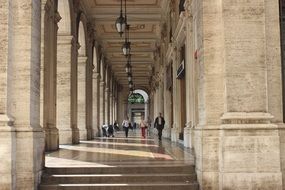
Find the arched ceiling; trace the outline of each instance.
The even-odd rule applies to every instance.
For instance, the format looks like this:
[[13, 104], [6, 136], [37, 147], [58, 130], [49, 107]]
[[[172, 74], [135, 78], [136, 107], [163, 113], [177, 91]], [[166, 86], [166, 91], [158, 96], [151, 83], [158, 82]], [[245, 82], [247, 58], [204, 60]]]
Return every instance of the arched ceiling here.
[[[161, 31], [162, 11], [168, 0], [127, 0], [127, 8], [128, 24], [130, 24], [130, 37], [132, 45], [132, 50], [133, 81], [135, 86], [139, 86], [149, 88], [149, 83], [152, 72], [152, 68], [159, 45], [160, 47]], [[107, 59], [109, 66], [110, 64], [115, 77], [122, 86], [126, 88], [128, 83], [125, 71], [126, 59], [123, 55], [121, 48], [124, 41], [124, 37], [120, 37], [115, 28], [115, 22], [120, 12], [120, 0], [83, 0], [82, 3], [88, 17], [91, 18], [95, 27], [97, 41], [103, 47], [103, 51]]]

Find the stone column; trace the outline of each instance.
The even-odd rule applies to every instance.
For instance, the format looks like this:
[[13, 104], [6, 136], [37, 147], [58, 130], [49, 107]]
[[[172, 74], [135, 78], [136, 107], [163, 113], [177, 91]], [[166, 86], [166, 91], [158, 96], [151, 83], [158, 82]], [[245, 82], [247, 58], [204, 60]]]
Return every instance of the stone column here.
[[88, 58], [85, 56], [80, 56], [79, 54], [78, 61], [78, 85], [78, 109], [77, 122], [79, 131], [79, 135], [81, 140], [87, 140], [87, 136], [86, 117], [86, 66]]
[[110, 123], [112, 126], [114, 122], [113, 119], [113, 113], [114, 115], [113, 109], [114, 101], [113, 92], [110, 92]]
[[149, 102], [147, 102], [149, 101], [145, 102], [145, 119], [147, 122], [149, 114], [148, 108], [149, 110]]
[[119, 98], [115, 97], [114, 102], [114, 121], [117, 121], [119, 124], [118, 117], [118, 113], [117, 115], [118, 111], [118, 99]]
[[42, 64], [43, 84], [42, 88], [43, 94], [43, 127], [45, 131], [46, 141], [46, 150], [49, 151], [57, 150], [59, 145], [58, 138], [58, 130], [56, 127], [56, 87], [57, 53], [57, 32], [58, 28], [57, 24], [60, 19], [59, 14], [55, 10], [56, 5], [50, 0], [45, 3], [45, 1], [42, 2], [42, 30], [43, 28], [42, 37], [42, 53], [43, 57]]
[[100, 117], [100, 130], [101, 132], [101, 128], [105, 122], [105, 83], [103, 79], [101, 77], [100, 84], [100, 115], [99, 113]]
[[[162, 80], [164, 79], [160, 79], [161, 81], [159, 83], [159, 90], [158, 94], [159, 92], [158, 98], [159, 112], [161, 112], [164, 116], [164, 84]], [[161, 75], [160, 77], [162, 77]]]
[[[282, 179], [280, 153], [280, 141], [278, 125], [272, 122], [273, 116], [268, 111], [270, 95], [268, 85], [268, 74], [275, 63], [269, 64], [266, 50], [268, 37], [273, 35], [267, 31], [267, 19], [275, 18], [275, 25], [270, 26], [278, 32], [278, 1], [271, 2], [255, 0], [239, 2], [222, 0], [206, 0], [198, 3], [202, 6], [203, 14], [199, 21], [198, 30], [203, 36], [197, 48], [200, 48], [198, 60], [200, 66], [199, 81], [199, 124], [195, 129], [195, 138], [197, 143], [195, 147], [196, 167], [202, 189], [282, 189]], [[269, 52], [280, 58], [280, 53], [272, 50], [281, 46], [278, 39], [272, 45]], [[281, 101], [276, 106], [281, 105]]]
[[9, 49], [8, 45], [9, 41], [9, 30], [11, 30], [9, 23], [9, 14], [13, 14], [13, 10], [9, 7], [10, 1], [0, 1], [0, 26], [1, 30], [0, 37], [0, 73], [0, 144], [1, 142], [0, 151], [0, 156], [1, 160], [0, 165], [1, 170], [0, 171], [0, 184], [1, 188], [6, 189], [16, 189], [16, 168], [15, 170], [16, 162], [16, 137], [15, 128], [13, 122], [12, 113], [9, 113], [8, 106], [9, 95], [8, 86], [8, 71], [10, 63], [8, 59], [9, 55]]
[[93, 118], [92, 116], [93, 122], [93, 137], [95, 137], [99, 136], [100, 128], [99, 116], [100, 110], [100, 88], [100, 74], [96, 72], [93, 72]]
[[37, 189], [43, 164], [44, 144], [44, 134], [40, 124], [40, 53], [40, 49], [41, 9], [41, 1], [17, 0], [19, 1], [0, 1], [0, 12], [1, 16], [0, 23], [1, 30], [0, 37], [0, 59], [1, 61], [0, 72], [0, 140], [1, 144], [0, 149], [0, 156], [1, 160], [0, 165], [0, 185], [1, 189]]
[[104, 94], [105, 98], [105, 124], [110, 124], [110, 100], [109, 89], [107, 86], [105, 89], [105, 96]]
[[76, 42], [72, 35], [58, 34], [58, 49], [57, 54], [58, 52], [57, 58], [58, 56], [57, 65], [57, 127], [59, 130], [59, 144], [72, 144], [73, 140], [73, 131], [79, 131], [72, 127], [71, 114], [71, 108], [72, 100], [71, 87], [72, 83], [71, 79], [72, 59], [72, 55], [74, 47], [72, 46], [76, 46]]
[[88, 36], [87, 34], [88, 39], [87, 48], [87, 54], [88, 60], [86, 66], [86, 110], [86, 122], [87, 136], [87, 140], [92, 140], [94, 137], [93, 126], [94, 126], [92, 122], [93, 122], [93, 71], [94, 67], [93, 62], [93, 48], [94, 38], [93, 34], [94, 32], [92, 24], [88, 23], [90, 24], [87, 24], [87, 30]]

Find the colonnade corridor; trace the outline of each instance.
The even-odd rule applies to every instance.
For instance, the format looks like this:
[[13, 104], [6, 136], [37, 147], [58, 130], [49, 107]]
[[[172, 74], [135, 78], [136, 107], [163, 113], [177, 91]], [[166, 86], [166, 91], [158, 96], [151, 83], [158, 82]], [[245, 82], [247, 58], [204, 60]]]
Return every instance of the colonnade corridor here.
[[122, 130], [115, 133], [115, 137], [98, 137], [90, 141], [82, 141], [77, 145], [60, 145], [60, 149], [54, 152], [46, 153], [45, 160], [45, 164], [46, 168], [43, 175], [40, 190], [67, 189], [77, 190], [94, 189], [110, 189], [115, 190], [119, 189], [130, 190], [159, 190], [163, 189], [168, 190], [176, 189], [179, 190], [198, 190], [199, 188], [195, 171], [193, 155], [189, 149], [165, 139], [158, 141], [157, 136], [149, 136], [145, 139], [141, 137], [141, 133], [139, 129], [131, 130], [128, 139]]
[[[76, 190], [80, 189], [111, 190], [192, 190], [285, 190], [285, 0], [0, 0], [0, 190]], [[150, 127], [153, 135], [143, 139], [139, 134], [131, 131], [128, 139], [123, 138], [123, 127]], [[112, 128], [122, 130], [113, 137], [106, 137], [106, 131], [111, 134]], [[157, 133], [163, 138], [161, 144], [157, 139]]]

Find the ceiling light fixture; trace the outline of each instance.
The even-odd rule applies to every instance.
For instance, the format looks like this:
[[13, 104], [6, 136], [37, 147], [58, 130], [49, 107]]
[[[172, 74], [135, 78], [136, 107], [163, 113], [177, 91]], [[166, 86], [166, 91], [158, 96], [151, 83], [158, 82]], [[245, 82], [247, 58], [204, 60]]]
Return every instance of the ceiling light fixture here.
[[[126, 25], [127, 21], [126, 23], [126, 18], [123, 17], [122, 1], [123, 0], [121, 0], [121, 4], [120, 15], [117, 19], [115, 23], [115, 24], [117, 31], [120, 35], [121, 37], [124, 31], [125, 31]], [[126, 0], [125, 0], [125, 4], [126, 4]]]

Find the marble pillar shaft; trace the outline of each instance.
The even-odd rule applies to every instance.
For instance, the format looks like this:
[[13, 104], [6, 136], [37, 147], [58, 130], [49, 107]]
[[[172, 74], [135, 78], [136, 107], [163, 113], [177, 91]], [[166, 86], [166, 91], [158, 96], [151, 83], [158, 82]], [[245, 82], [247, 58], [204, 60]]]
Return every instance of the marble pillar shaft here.
[[77, 106], [78, 104], [77, 113], [77, 124], [78, 126], [80, 139], [85, 140], [87, 140], [87, 136], [86, 109], [86, 67], [88, 58], [85, 56], [79, 56], [78, 59], [78, 79], [77, 77], [78, 83], [78, 101]]
[[[268, 107], [273, 106], [269, 103], [268, 82], [267, 74], [271, 72], [266, 54], [267, 38], [272, 35], [266, 29], [266, 21], [272, 18], [276, 20], [270, 28], [278, 28], [278, 2], [267, 3], [266, 1], [253, 0], [249, 2], [241, 2], [213, 0], [206, 0], [197, 4], [197, 10], [204, 9], [197, 21], [198, 33], [203, 32], [203, 43], [198, 44], [199, 52], [198, 65], [202, 65], [199, 75], [199, 115], [199, 124], [195, 129], [195, 148], [197, 175], [202, 188], [221, 189], [282, 189], [282, 176], [280, 162], [280, 130], [276, 124], [271, 122], [275, 116], [268, 112]], [[275, 57], [280, 57], [280, 52], [272, 51]], [[279, 44], [272, 45], [274, 50]], [[276, 10], [270, 13], [272, 9]]]
[[[2, 80], [4, 76], [7, 76], [5, 87], [1, 85], [1, 99], [8, 103], [1, 104], [0, 125], [0, 140], [1, 144], [0, 157], [2, 161], [0, 164], [0, 176], [1, 174], [0, 185], [1, 189], [37, 189], [43, 164], [44, 140], [44, 134], [40, 125], [40, 82], [40, 41], [41, 15], [41, 1], [18, 0], [18, 1], [0, 2], [0, 10], [1, 14], [0, 25], [4, 33], [9, 31], [9, 39], [14, 39], [9, 42], [9, 49], [6, 42], [0, 44], [0, 60], [4, 57], [8, 55], [9, 59], [0, 63], [5, 65], [8, 70], [0, 70], [0, 76]], [[5, 38], [5, 34], [0, 34], [0, 39]], [[6, 20], [9, 14], [12, 19]], [[20, 8], [25, 6], [25, 9]]]
[[109, 105], [110, 109], [110, 124], [113, 124], [114, 123], [113, 116], [114, 113], [113, 110], [114, 107], [113, 106], [114, 104], [113, 103], [114, 99], [112, 91], [110, 94], [110, 107]]
[[99, 115], [100, 107], [99, 108], [100, 104], [100, 74], [95, 72], [93, 74], [93, 118], [92, 116], [93, 122], [93, 133], [94, 137], [98, 136], [99, 135], [100, 127], [99, 128], [100, 124], [99, 119], [100, 119]]
[[73, 35], [64, 35], [58, 34], [58, 49], [57, 72], [57, 127], [59, 130], [59, 144], [72, 144], [73, 140], [73, 134], [72, 136], [73, 131], [71, 117], [71, 97], [72, 99], [71, 89], [72, 81], [71, 83], [72, 57], [72, 50], [74, 45], [73, 41]]
[[106, 87], [105, 90], [105, 124], [110, 124], [110, 98], [109, 94], [110, 92], [108, 87]]
[[45, 131], [46, 150], [48, 151], [57, 150], [59, 145], [58, 138], [58, 130], [56, 127], [56, 81], [57, 59], [57, 32], [58, 28], [57, 24], [60, 19], [60, 17], [55, 9], [55, 2], [51, 1], [44, 2], [43, 0], [42, 5], [42, 41], [41, 45], [42, 45], [41, 51], [42, 57], [41, 64], [42, 84], [41, 88], [42, 94], [42, 118], [42, 124]]
[[100, 129], [103, 125], [104, 123], [105, 125], [105, 82], [101, 80], [100, 83]]

